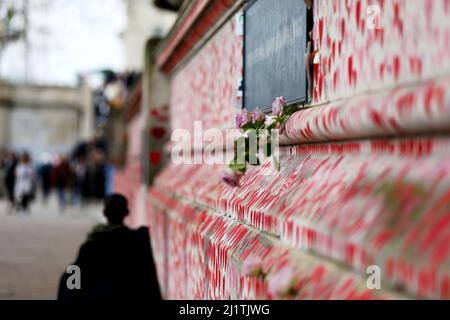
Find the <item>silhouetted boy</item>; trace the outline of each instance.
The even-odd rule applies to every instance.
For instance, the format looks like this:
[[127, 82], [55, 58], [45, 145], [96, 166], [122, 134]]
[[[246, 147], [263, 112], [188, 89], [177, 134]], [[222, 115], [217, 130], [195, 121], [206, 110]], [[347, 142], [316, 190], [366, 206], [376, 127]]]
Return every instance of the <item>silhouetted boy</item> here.
[[81, 247], [77, 258], [73, 265], [79, 266], [81, 289], [70, 289], [67, 284], [73, 274], [65, 273], [61, 278], [58, 296], [58, 300], [69, 301], [103, 301], [112, 300], [145, 301], [161, 299], [151, 248], [148, 228], [144, 227], [137, 230], [128, 229], [123, 223], [124, 219], [129, 213], [127, 199], [117, 193], [106, 198], [104, 204], [104, 214], [108, 221], [108, 225], [99, 225], [93, 229], [85, 243]]

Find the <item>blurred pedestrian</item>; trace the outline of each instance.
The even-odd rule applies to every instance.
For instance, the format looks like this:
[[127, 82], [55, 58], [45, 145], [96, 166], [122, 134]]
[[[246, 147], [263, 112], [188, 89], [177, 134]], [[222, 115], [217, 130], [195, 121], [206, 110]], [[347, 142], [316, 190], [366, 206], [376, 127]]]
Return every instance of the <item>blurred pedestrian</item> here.
[[60, 281], [58, 300], [69, 301], [140, 301], [145, 302], [161, 299], [160, 291], [153, 258], [148, 227], [143, 227], [137, 230], [131, 230], [124, 225], [124, 219], [129, 213], [127, 200], [123, 195], [113, 194], [104, 200], [104, 214], [109, 224], [96, 226], [89, 235], [85, 243], [81, 246], [78, 256], [73, 265], [80, 269], [80, 288], [68, 288], [70, 274], [64, 273]]
[[15, 197], [14, 192], [16, 180], [16, 169], [18, 162], [17, 156], [15, 152], [10, 152], [7, 157], [5, 165], [5, 176], [4, 181], [6, 188], [8, 200], [10, 204], [10, 209], [11, 213], [14, 210], [15, 206]]
[[0, 149], [0, 199], [2, 199], [7, 196], [7, 191], [5, 183], [6, 172], [7, 166], [7, 161], [8, 155], [7, 151], [2, 149], [1, 151]]
[[46, 162], [42, 163], [39, 169], [39, 176], [41, 184], [43, 198], [44, 202], [47, 202], [51, 191], [51, 178], [53, 167], [50, 161], [44, 161]]
[[86, 171], [87, 171], [85, 158], [84, 157], [80, 157], [79, 159], [75, 161], [73, 167], [74, 175], [73, 194], [72, 201], [74, 205], [81, 205], [82, 203], [82, 191], [86, 181]]
[[106, 169], [106, 158], [104, 152], [100, 150], [96, 150], [93, 154], [94, 166], [94, 173], [93, 184], [94, 198], [100, 200], [105, 197]]
[[56, 188], [58, 199], [60, 209], [63, 210], [66, 208], [67, 200], [67, 191], [71, 185], [72, 179], [72, 173], [70, 165], [66, 157], [61, 156], [59, 162], [55, 167], [53, 171], [53, 179], [55, 188]]
[[29, 206], [34, 198], [35, 193], [36, 189], [35, 180], [35, 174], [30, 155], [25, 152], [21, 157], [20, 161], [15, 170], [14, 198], [17, 205], [17, 209], [22, 212], [29, 213]]

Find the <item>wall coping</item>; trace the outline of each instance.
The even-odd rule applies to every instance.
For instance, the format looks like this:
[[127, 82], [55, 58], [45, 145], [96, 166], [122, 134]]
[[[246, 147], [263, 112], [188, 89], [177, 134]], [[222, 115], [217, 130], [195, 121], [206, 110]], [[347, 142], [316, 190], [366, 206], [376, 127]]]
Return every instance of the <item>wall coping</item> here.
[[177, 20], [167, 36], [156, 51], [156, 66], [161, 69], [168, 75], [186, 58], [191, 54], [199, 49], [217, 30], [220, 26], [221, 19], [227, 16], [231, 9], [240, 7], [244, 1], [240, 0], [200, 0], [196, 1], [192, 1], [183, 8]]

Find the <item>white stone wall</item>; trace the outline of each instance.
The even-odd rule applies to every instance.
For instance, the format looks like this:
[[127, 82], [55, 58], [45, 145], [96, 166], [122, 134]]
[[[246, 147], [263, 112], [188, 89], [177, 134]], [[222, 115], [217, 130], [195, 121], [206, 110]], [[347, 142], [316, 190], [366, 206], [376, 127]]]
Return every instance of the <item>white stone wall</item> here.
[[162, 36], [166, 34], [176, 19], [176, 14], [165, 10], [158, 9], [152, 5], [150, 0], [128, 0], [127, 3], [128, 25], [122, 35], [125, 49], [125, 70], [142, 70], [144, 65], [145, 46], [148, 39], [154, 36]]
[[93, 134], [93, 115], [91, 93], [87, 87], [75, 88], [28, 86], [13, 86], [5, 84], [0, 86], [0, 134], [0, 147], [5, 146], [21, 151], [26, 150], [32, 153], [34, 159], [40, 159], [43, 154], [68, 153], [79, 141], [91, 138]]
[[19, 150], [26, 150], [32, 153], [35, 158], [41, 156], [43, 152], [56, 153], [68, 153], [78, 140], [79, 129], [78, 116], [76, 110], [66, 109], [61, 109], [57, 110], [51, 109], [19, 108], [15, 108], [11, 111], [10, 120], [10, 146]]

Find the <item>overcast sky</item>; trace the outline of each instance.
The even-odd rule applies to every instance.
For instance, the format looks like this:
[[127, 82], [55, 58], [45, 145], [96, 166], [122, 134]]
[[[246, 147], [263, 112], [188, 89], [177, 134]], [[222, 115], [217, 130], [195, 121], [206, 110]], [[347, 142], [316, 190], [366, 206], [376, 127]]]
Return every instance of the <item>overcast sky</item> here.
[[[0, 62], [0, 72], [2, 77], [17, 82], [23, 82], [27, 76], [30, 82], [41, 84], [75, 85], [77, 73], [97, 69], [107, 68], [115, 70], [123, 70], [124, 54], [120, 34], [126, 28], [126, 6], [123, 0], [29, 0], [30, 8], [30, 14], [29, 23], [30, 27], [29, 40], [28, 63], [24, 62], [26, 58], [24, 42], [20, 41], [11, 44], [3, 51]], [[27, 63], [29, 72], [25, 72]]]

